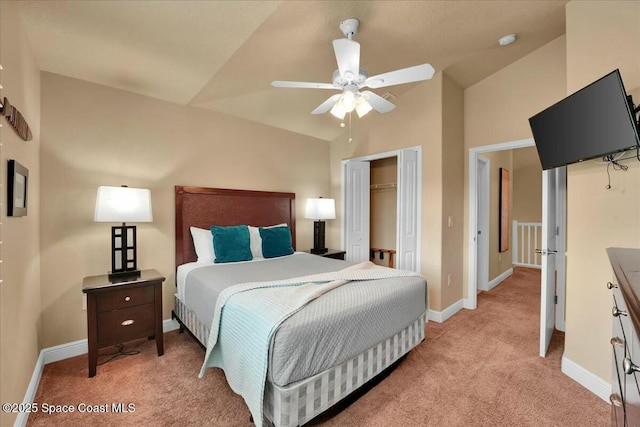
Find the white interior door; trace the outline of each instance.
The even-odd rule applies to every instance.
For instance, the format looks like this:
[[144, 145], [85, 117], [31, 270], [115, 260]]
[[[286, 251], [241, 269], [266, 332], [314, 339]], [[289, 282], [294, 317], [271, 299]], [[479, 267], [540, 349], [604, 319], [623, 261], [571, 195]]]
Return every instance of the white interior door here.
[[489, 207], [490, 195], [489, 191], [490, 181], [490, 161], [478, 155], [477, 162], [477, 243], [476, 250], [477, 258], [477, 289], [487, 291], [489, 290], [488, 284], [489, 280]]
[[418, 252], [420, 199], [418, 192], [419, 182], [419, 163], [418, 152], [415, 150], [403, 150], [398, 157], [398, 182], [397, 245], [396, 268], [401, 269], [419, 272], [419, 256]]
[[540, 356], [545, 358], [554, 329], [556, 273], [556, 210], [557, 188], [557, 169], [543, 171], [542, 182], [542, 248], [536, 250], [542, 254], [541, 283], [540, 351]]
[[367, 161], [359, 161], [353, 160], [346, 162], [346, 167], [345, 210], [346, 214], [345, 221], [345, 245], [346, 255], [345, 260], [355, 262], [361, 262], [368, 261], [370, 248], [369, 240], [370, 228], [370, 163]]

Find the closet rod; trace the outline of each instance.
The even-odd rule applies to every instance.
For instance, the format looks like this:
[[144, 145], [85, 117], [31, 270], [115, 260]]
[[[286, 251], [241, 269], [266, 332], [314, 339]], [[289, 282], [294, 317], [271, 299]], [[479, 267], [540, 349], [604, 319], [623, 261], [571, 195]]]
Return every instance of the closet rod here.
[[392, 188], [396, 188], [398, 184], [394, 183], [385, 183], [383, 184], [374, 184], [370, 185], [370, 189], [377, 189]]

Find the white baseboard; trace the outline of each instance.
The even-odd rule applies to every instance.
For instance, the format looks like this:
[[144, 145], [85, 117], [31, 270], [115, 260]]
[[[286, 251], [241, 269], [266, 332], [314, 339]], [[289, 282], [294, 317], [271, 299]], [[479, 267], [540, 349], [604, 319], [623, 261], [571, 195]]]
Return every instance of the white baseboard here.
[[454, 315], [458, 312], [463, 308], [463, 300], [460, 300], [455, 303], [451, 305], [444, 310], [440, 312], [432, 310], [429, 311], [428, 319], [436, 322], [441, 323], [445, 321]]
[[[69, 343], [43, 349], [40, 353], [44, 355], [44, 365], [77, 356], [88, 353], [88, 345], [87, 338]], [[163, 320], [163, 332], [167, 332], [178, 329], [179, 325], [177, 321], [172, 319]]]
[[88, 348], [87, 339], [84, 339], [43, 349], [41, 352], [44, 358], [44, 365], [88, 353]]
[[514, 262], [514, 267], [520, 267], [537, 269], [541, 270], [541, 265], [535, 264], [534, 264], [515, 263]]
[[[87, 339], [84, 339], [48, 348], [41, 350], [38, 358], [29, 384], [23, 400], [23, 404], [30, 404], [34, 402], [35, 397], [42, 374], [44, 365], [88, 353], [88, 344]], [[163, 320], [163, 332], [168, 332], [179, 328], [179, 323], [173, 319]], [[14, 423], [14, 427], [23, 427], [27, 425], [28, 413], [20, 411]]]
[[463, 300], [463, 308], [468, 309], [474, 309], [477, 308], [473, 306], [471, 302], [471, 299], [467, 298]]
[[561, 364], [561, 371], [575, 381], [608, 403], [610, 403], [609, 399], [612, 389], [610, 383], [595, 375], [578, 364], [563, 356]]
[[513, 268], [509, 268], [509, 269], [505, 271], [495, 278], [488, 283], [488, 290], [492, 289], [503, 281], [505, 280], [513, 274]]
[[[43, 352], [41, 351], [35, 365], [35, 367], [30, 381], [24, 397], [23, 402], [24, 403], [30, 404], [34, 402], [36, 394], [42, 373], [45, 365]], [[22, 427], [26, 426], [28, 418], [29, 413], [25, 412], [19, 412], [16, 419], [14, 423], [14, 427]]]
[[177, 320], [173, 319], [167, 319], [163, 321], [163, 332], [165, 333], [179, 328], [179, 324]]

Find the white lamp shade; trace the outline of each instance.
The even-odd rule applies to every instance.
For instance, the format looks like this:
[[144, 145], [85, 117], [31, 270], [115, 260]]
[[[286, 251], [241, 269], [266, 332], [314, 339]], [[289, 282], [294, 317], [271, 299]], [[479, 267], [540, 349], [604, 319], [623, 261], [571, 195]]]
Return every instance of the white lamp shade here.
[[320, 198], [308, 198], [306, 202], [305, 218], [317, 220], [334, 219], [336, 218], [335, 213], [335, 203], [334, 199]]
[[330, 112], [333, 116], [341, 120], [343, 120], [346, 114], [346, 111], [340, 101], [339, 101], [331, 108]]
[[150, 189], [145, 189], [125, 187], [98, 186], [94, 222], [153, 222]]
[[355, 107], [358, 117], [360, 118], [362, 117], [372, 110], [372, 106], [361, 96], [359, 96], [356, 101]]

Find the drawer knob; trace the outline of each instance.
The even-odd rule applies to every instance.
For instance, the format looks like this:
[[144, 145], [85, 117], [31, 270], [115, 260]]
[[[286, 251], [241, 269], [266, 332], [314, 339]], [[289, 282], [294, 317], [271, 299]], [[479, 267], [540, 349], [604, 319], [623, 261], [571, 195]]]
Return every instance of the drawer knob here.
[[625, 343], [624, 342], [621, 338], [617, 337], [612, 337], [614, 338], [611, 338], [610, 342], [612, 346], [617, 347], [624, 348]]
[[619, 287], [615, 284], [611, 282], [607, 282], [607, 289], [611, 290], [611, 289]]
[[129, 302], [131, 299], [131, 297], [129, 296], [127, 296], [123, 299], [127, 302]]
[[627, 312], [619, 309], [617, 308], [619, 307], [615, 306], [612, 309], [612, 314], [614, 317], [623, 316], [627, 316]]
[[625, 373], [628, 374], [632, 374], [632, 373], [640, 371], [640, 367], [639, 367], [632, 362], [627, 356], [623, 360], [623, 368]]
[[617, 394], [611, 394], [609, 398], [612, 405], [618, 407], [622, 407], [622, 398]]
[[121, 323], [122, 326], [128, 326], [134, 324], [134, 320], [130, 319], [128, 320], [126, 320]]

